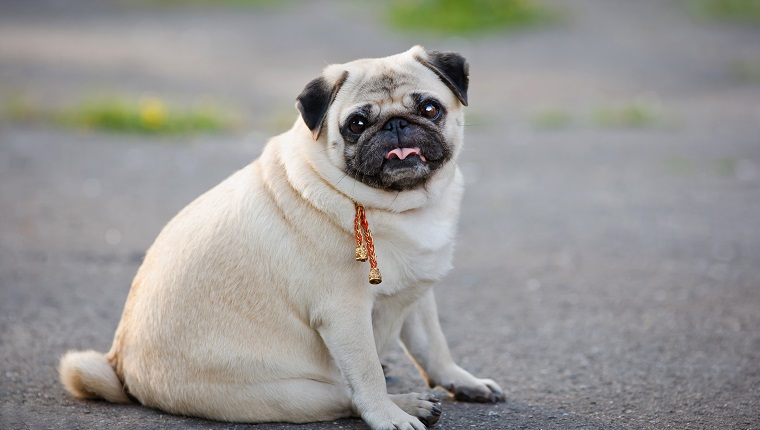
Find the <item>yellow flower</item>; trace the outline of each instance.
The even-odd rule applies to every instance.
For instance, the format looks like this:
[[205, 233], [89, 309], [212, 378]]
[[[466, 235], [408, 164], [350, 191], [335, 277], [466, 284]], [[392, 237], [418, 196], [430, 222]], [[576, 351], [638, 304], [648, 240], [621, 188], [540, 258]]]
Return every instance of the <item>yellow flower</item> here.
[[149, 97], [141, 99], [140, 103], [139, 110], [140, 121], [143, 126], [150, 129], [158, 129], [166, 122], [167, 114], [166, 106], [161, 99], [154, 97]]

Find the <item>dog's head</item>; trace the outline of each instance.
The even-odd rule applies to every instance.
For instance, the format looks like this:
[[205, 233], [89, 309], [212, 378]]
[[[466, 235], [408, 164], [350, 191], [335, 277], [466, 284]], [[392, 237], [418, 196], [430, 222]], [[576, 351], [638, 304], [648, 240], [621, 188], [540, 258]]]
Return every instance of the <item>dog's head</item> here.
[[454, 158], [462, 144], [464, 119], [462, 106], [467, 105], [468, 65], [465, 59], [457, 53], [429, 51], [416, 46], [402, 54], [378, 59], [363, 59], [344, 64], [328, 66], [320, 77], [310, 82], [298, 98], [296, 105], [306, 126], [311, 130], [314, 139], [324, 144], [332, 164], [353, 178], [372, 187], [388, 190], [403, 191], [423, 186], [438, 169]]

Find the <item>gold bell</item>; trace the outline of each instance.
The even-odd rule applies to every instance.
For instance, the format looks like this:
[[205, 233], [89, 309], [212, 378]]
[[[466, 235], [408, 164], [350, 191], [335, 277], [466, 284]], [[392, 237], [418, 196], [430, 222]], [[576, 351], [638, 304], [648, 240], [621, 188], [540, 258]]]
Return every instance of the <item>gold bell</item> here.
[[355, 257], [356, 261], [360, 261], [362, 262], [367, 261], [368, 257], [368, 252], [366, 248], [367, 247], [361, 246], [357, 246], [355, 252]]
[[369, 275], [369, 282], [374, 285], [374, 284], [378, 284], [382, 282], [382, 277], [380, 272], [378, 268], [374, 267], [375, 268], [370, 268]]

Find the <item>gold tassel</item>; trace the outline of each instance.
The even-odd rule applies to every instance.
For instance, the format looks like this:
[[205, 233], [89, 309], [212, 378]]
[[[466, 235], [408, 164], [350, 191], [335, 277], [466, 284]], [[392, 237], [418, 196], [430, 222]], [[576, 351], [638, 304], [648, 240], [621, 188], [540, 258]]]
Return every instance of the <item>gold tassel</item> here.
[[374, 247], [373, 239], [367, 222], [365, 209], [361, 204], [355, 203], [356, 211], [354, 226], [355, 231], [356, 247], [355, 253], [357, 261], [365, 261], [369, 260], [370, 264], [369, 281], [372, 285], [382, 283], [382, 276], [377, 266], [377, 262]]
[[359, 204], [356, 207], [357, 212], [356, 213], [354, 225], [356, 245], [355, 254], [355, 259], [362, 262], [367, 261], [368, 257], [368, 252], [366, 248], [363, 243], [363, 237], [361, 225], [361, 217], [359, 209]]
[[356, 261], [364, 262], [367, 261], [368, 257], [368, 253], [366, 248], [362, 245], [356, 247], [355, 253], [356, 257], [355, 256]]
[[369, 277], [369, 282], [372, 284], [378, 284], [382, 282], [382, 277], [380, 272], [378, 268], [374, 267], [375, 268], [370, 268]]

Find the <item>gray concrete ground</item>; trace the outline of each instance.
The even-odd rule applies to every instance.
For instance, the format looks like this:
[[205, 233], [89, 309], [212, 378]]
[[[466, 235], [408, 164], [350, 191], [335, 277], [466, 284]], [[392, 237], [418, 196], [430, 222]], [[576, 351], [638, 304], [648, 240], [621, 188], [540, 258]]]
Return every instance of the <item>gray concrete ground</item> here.
[[[239, 109], [248, 119], [246, 131], [230, 135], [162, 139], [59, 129], [52, 125], [1, 123], [0, 135], [0, 428], [155, 428], [366, 429], [359, 419], [299, 426], [275, 424], [245, 426], [172, 416], [140, 407], [74, 400], [59, 385], [55, 368], [59, 355], [71, 348], [108, 349], [133, 275], [146, 249], [165, 222], [187, 202], [257, 156], [268, 136], [294, 118], [293, 99], [326, 63], [399, 52], [414, 44], [461, 51], [471, 62], [471, 102], [466, 150], [460, 162], [468, 181], [454, 271], [436, 288], [442, 322], [457, 360], [476, 374], [496, 379], [507, 391], [509, 401], [492, 406], [445, 401], [441, 429], [760, 429], [760, 84], [737, 76], [739, 65], [760, 62], [760, 29], [694, 19], [680, 1], [557, 0], [566, 10], [566, 21], [550, 27], [469, 39], [402, 34], [387, 29], [376, 17], [377, 4], [361, 2], [299, 2], [265, 10], [159, 7], [137, 3], [41, 1], [0, 2], [0, 97], [22, 93], [50, 106], [65, 105], [100, 90], [137, 96], [148, 92], [178, 103], [208, 97]], [[661, 122], [645, 128], [594, 123], [592, 113], [604, 106], [626, 103], [644, 97]], [[399, 349], [391, 357], [390, 392], [426, 389], [422, 380]], [[566, 127], [546, 130], [533, 117], [549, 108], [573, 119]]]

